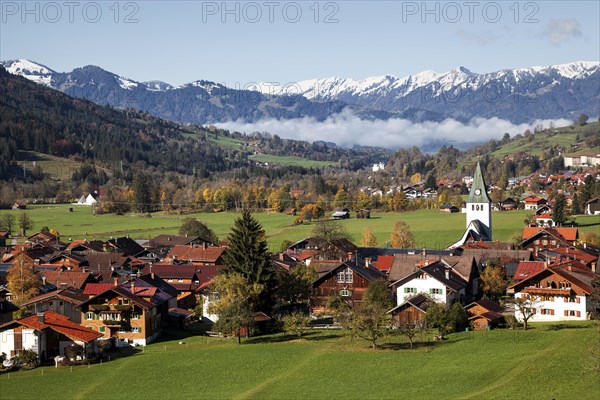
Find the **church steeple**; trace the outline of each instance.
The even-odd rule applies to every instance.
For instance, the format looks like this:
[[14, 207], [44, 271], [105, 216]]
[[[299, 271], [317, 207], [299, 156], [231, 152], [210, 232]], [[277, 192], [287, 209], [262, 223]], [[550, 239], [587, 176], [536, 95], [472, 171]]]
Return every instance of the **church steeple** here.
[[478, 161], [475, 172], [467, 203], [492, 203], [487, 193], [486, 186], [481, 169], [479, 161]]

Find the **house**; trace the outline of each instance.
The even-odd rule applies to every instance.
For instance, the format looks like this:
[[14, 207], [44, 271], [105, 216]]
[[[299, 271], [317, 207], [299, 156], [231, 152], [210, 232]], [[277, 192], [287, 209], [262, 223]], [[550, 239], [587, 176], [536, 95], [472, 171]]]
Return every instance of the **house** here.
[[105, 251], [114, 252], [121, 252], [125, 256], [135, 256], [140, 253], [142, 253], [145, 249], [134, 240], [127, 236], [116, 238], [111, 239], [106, 242]]
[[114, 338], [118, 347], [133, 345], [140, 345], [144, 346], [154, 340], [161, 334], [163, 327], [168, 324], [168, 310], [176, 307], [176, 297], [172, 294], [165, 291], [142, 279], [138, 278], [121, 285], [113, 286], [81, 303], [82, 324], [99, 333], [105, 338]]
[[146, 247], [149, 249], [153, 249], [157, 248], [168, 247], [170, 248], [177, 245], [199, 246], [204, 245], [211, 246], [216, 245], [198, 236], [191, 236], [173, 235], [161, 234], [149, 240]]
[[10, 359], [23, 350], [33, 350], [43, 362], [59, 355], [64, 355], [65, 348], [73, 344], [83, 345], [86, 355], [93, 351], [95, 341], [103, 335], [74, 322], [65, 316], [51, 311], [46, 311], [9, 322], [0, 327], [0, 353], [5, 353]]
[[293, 189], [291, 190], [290, 191], [290, 197], [293, 199], [297, 199], [302, 197], [305, 193], [305, 191], [301, 189]]
[[19, 308], [10, 301], [10, 293], [6, 286], [0, 284], [0, 325], [8, 322], [13, 320], [13, 315], [12, 317], [13, 312], [17, 311]]
[[600, 214], [600, 196], [591, 199], [585, 203], [585, 214], [590, 215], [596, 215]]
[[508, 211], [515, 210], [518, 208], [519, 202], [513, 198], [512, 197], [508, 197], [500, 202], [500, 209], [504, 211]]
[[536, 227], [552, 227], [556, 226], [556, 224], [553, 219], [553, 217], [551, 213], [547, 213], [543, 214], [536, 214], [534, 217]]
[[564, 163], [565, 167], [570, 167], [591, 166], [595, 166], [600, 164], [600, 154], [589, 154], [585, 155], [564, 155]]
[[58, 244], [59, 242], [59, 238], [50, 232], [48, 231], [42, 231], [28, 237], [27, 239], [27, 243], [38, 244]]
[[361, 209], [356, 212], [356, 218], [359, 219], [370, 219], [371, 217], [371, 210], [369, 209]]
[[326, 306], [328, 299], [333, 296], [340, 296], [352, 307], [359, 307], [362, 303], [362, 297], [366, 289], [370, 283], [376, 280], [382, 280], [386, 278], [384, 273], [375, 268], [365, 266], [365, 262], [359, 263], [351, 260], [346, 262], [332, 261], [319, 261], [314, 263], [317, 269], [318, 278], [313, 282], [313, 295], [311, 299], [311, 308], [313, 313], [329, 311]]
[[344, 208], [344, 209], [337, 210], [333, 213], [331, 214], [331, 218], [335, 220], [349, 219], [350, 218], [350, 214], [349, 210]]
[[306, 238], [291, 245], [285, 250], [285, 254], [296, 260], [310, 263], [310, 260], [349, 260], [359, 248], [347, 239], [342, 239], [326, 240], [322, 238]]
[[513, 279], [515, 282], [524, 280], [529, 277], [534, 275], [548, 267], [548, 263], [545, 261], [520, 261], [517, 265], [516, 270], [514, 274]]
[[194, 265], [222, 265], [224, 252], [226, 251], [226, 247], [215, 247], [203, 245], [201, 246], [177, 245], [172, 247], [164, 260], [165, 262], [176, 263], [182, 263]]
[[6, 247], [7, 245], [7, 239], [8, 241], [10, 236], [9, 233], [4, 231], [0, 231], [0, 247]]
[[[529, 309], [532, 314], [530, 321], [551, 321], [582, 320], [589, 319], [589, 313], [592, 307], [588, 299], [593, 290], [592, 283], [597, 274], [578, 262], [572, 261], [548, 267], [532, 275], [509, 286], [509, 290], [513, 290], [515, 299], [519, 298], [530, 300]], [[523, 321], [522, 311], [517, 307], [515, 311], [515, 316], [518, 320]]]
[[450, 305], [458, 301], [463, 302], [466, 298], [466, 289], [468, 284], [465, 278], [453, 270], [451, 266], [442, 260], [431, 263], [426, 263], [423, 265], [416, 265], [412, 272], [402, 278], [391, 282], [390, 286], [396, 295], [397, 305], [400, 305], [410, 298], [420, 293], [427, 294], [433, 301], [444, 304]]
[[198, 267], [190, 265], [155, 264], [151, 266], [150, 272], [161, 278], [177, 290], [177, 307], [187, 309], [196, 307], [196, 299], [195, 294], [200, 284], [200, 280], [196, 272]]
[[[46, 271], [40, 271], [39, 274], [44, 284], [49, 284], [58, 289], [65, 289], [68, 287], [82, 290], [88, 283], [96, 283], [97, 281], [91, 272], [82, 270], [60, 270]], [[76, 320], [70, 318], [74, 321]]]
[[426, 323], [426, 312], [430, 305], [434, 303], [428, 296], [422, 293], [420, 293], [406, 299], [402, 304], [400, 304], [388, 311], [388, 314], [391, 314], [394, 326], [399, 326], [403, 324]]
[[285, 214], [291, 216], [296, 216], [297, 212], [296, 208], [286, 208], [284, 211]]
[[494, 301], [487, 299], [481, 299], [473, 302], [464, 307], [469, 316], [469, 320], [474, 330], [487, 330], [497, 325], [502, 320], [503, 316], [504, 308]]
[[533, 195], [532, 195], [523, 199], [524, 207], [525, 210], [536, 210], [540, 207], [546, 204], [547, 204], [547, 200]]
[[522, 241], [519, 246], [523, 249], [528, 249], [532, 251], [536, 254], [540, 251], [553, 248], [575, 246], [578, 238], [578, 228], [572, 228], [540, 227], [524, 227], [522, 235]]
[[442, 213], [457, 213], [460, 211], [458, 207], [450, 205], [443, 205], [439, 207], [439, 212]]
[[26, 203], [22, 202], [16, 202], [12, 205], [12, 209], [15, 210], [25, 210], [27, 207]]
[[35, 314], [42, 312], [49, 311], [65, 316], [71, 321], [75, 323], [81, 323], [81, 312], [79, 305], [84, 301], [88, 299], [88, 296], [84, 294], [82, 290], [69, 287], [62, 289], [53, 291], [36, 296], [30, 299], [21, 305], [27, 308], [28, 313]]

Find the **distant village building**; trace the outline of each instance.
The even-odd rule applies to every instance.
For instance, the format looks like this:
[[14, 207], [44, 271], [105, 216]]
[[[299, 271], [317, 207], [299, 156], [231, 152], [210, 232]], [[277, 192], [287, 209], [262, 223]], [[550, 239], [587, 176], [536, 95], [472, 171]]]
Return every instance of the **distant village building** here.
[[585, 209], [585, 214], [590, 215], [596, 215], [600, 214], [600, 196], [595, 198], [594, 198], [586, 202]]
[[98, 194], [94, 192], [94, 194], [91, 193], [87, 195], [88, 196], [82, 195], [76, 204], [81, 205], [93, 205], [97, 203], [99, 198]]
[[374, 172], [383, 171], [385, 170], [385, 166], [383, 162], [378, 163], [374, 164], [373, 163], [372, 171]]
[[23, 202], [15, 202], [12, 207], [13, 210], [23, 210], [27, 208], [27, 205]]
[[587, 155], [564, 155], [564, 163], [565, 167], [593, 166], [600, 165], [600, 154], [596, 154], [594, 155], [591, 154]]

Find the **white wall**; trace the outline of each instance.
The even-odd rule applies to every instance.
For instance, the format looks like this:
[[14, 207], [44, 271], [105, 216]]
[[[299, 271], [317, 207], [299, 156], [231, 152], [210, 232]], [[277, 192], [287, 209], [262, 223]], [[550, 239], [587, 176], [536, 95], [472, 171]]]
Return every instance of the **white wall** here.
[[[437, 302], [446, 303], [447, 301], [447, 290], [445, 285], [430, 276], [425, 274], [425, 278], [418, 278], [410, 280], [397, 288], [397, 305], [401, 305], [408, 299], [419, 293], [424, 293], [428, 295]], [[416, 288], [416, 293], [405, 293], [403, 288]], [[441, 289], [442, 294], [430, 294], [430, 289]]]
[[38, 338], [33, 329], [23, 329], [22, 340], [23, 338], [23, 349], [33, 350], [35, 352], [39, 355], [39, 342]]
[[[565, 302], [563, 296], [554, 296], [554, 301], [534, 301], [534, 307], [536, 310], [536, 314], [529, 319], [529, 322], [558, 321], [579, 320], [587, 320], [587, 304], [585, 296], [577, 296], [580, 302], [579, 303], [571, 302]], [[565, 316], [565, 310], [570, 311], [579, 311], [581, 316]], [[515, 309], [515, 316], [518, 321], [523, 321], [522, 313]], [[554, 315], [542, 314], [542, 309], [549, 309], [554, 310]], [[519, 292], [515, 294], [515, 298], [522, 298], [526, 293]]]
[[11, 351], [14, 351], [14, 329], [8, 329], [0, 333], [0, 353], [5, 353], [9, 359], [11, 357]]
[[[466, 228], [468, 228], [470, 223], [475, 220], [478, 220], [484, 224], [487, 228], [487, 233], [490, 239], [492, 238], [492, 230], [491, 209], [491, 205], [487, 203], [466, 203], [466, 214], [467, 212], [466, 221]], [[476, 209], [479, 208], [479, 210]]]

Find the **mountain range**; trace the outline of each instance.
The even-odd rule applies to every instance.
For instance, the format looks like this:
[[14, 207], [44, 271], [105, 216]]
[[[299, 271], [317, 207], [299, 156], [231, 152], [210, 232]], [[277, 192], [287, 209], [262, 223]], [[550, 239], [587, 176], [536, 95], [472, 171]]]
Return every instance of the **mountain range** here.
[[450, 118], [465, 122], [475, 118], [500, 118], [515, 123], [529, 123], [541, 119], [574, 119], [582, 113], [595, 117], [600, 115], [600, 63], [583, 61], [553, 66], [502, 70], [497, 72], [478, 74], [461, 67], [445, 73], [427, 71], [401, 78], [389, 75], [356, 80], [337, 77], [304, 81], [279, 87], [265, 82], [253, 85], [248, 90], [233, 88], [206, 80], [200, 80], [175, 87], [162, 81], [139, 82], [105, 70], [96, 66], [85, 66], [69, 72], [58, 72], [41, 64], [27, 60], [1, 61], [7, 71], [73, 96], [87, 99], [101, 105], [110, 105], [117, 108], [135, 108], [165, 119], [188, 124], [209, 124], [239, 120], [249, 122], [270, 118], [282, 120], [307, 117], [322, 121], [348, 107], [363, 119], [403, 118], [414, 122], [439, 121]]

